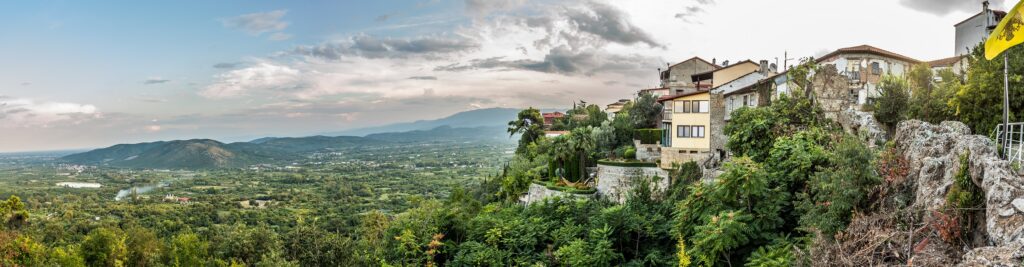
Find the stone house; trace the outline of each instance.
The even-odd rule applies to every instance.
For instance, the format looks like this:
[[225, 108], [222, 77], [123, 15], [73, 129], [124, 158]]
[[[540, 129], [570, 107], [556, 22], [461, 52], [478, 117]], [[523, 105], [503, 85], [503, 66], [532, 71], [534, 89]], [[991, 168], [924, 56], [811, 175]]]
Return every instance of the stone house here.
[[[664, 95], [674, 95], [682, 93], [695, 91], [702, 88], [692, 79], [692, 76], [699, 73], [705, 73], [722, 68], [713, 62], [709, 62], [699, 57], [694, 57], [669, 66], [663, 71], [659, 68], [659, 74], [661, 83], [658, 92]], [[709, 88], [706, 83], [703, 88]]]
[[856, 103], [860, 105], [870, 104], [880, 95], [877, 86], [884, 75], [892, 75], [904, 77], [913, 65], [923, 63], [921, 61], [899, 54], [868, 45], [860, 45], [851, 47], [841, 48], [817, 59], [816, 63], [823, 67], [831, 65], [842, 75], [848, 79], [849, 96], [856, 97]]

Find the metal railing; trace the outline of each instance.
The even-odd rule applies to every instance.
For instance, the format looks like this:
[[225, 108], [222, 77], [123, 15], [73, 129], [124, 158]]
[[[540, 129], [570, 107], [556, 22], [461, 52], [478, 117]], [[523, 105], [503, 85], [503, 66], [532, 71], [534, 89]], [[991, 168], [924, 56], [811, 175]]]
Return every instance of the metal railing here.
[[[999, 146], [1003, 146], [1004, 155], [1011, 163], [1015, 162], [1020, 165], [1024, 165], [1024, 122], [1019, 122], [1017, 123], [1010, 123], [1007, 128], [1003, 124], [999, 124], [996, 129], [996, 140]], [[1004, 143], [1004, 137], [1008, 141]]]

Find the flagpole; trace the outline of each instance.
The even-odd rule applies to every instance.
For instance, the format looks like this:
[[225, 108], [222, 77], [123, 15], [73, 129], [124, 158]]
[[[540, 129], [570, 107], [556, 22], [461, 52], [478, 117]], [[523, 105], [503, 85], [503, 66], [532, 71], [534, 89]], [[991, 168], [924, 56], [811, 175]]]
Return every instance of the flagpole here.
[[1003, 152], [1004, 159], [1008, 159], [1007, 143], [1009, 144], [1008, 138], [1009, 136], [1008, 129], [1009, 131], [1008, 118], [1009, 99], [1008, 76], [1008, 66], [1009, 68], [1008, 59], [1008, 51], [1003, 53], [1004, 57], [1004, 96], [1003, 115], [1004, 121], [1002, 135], [1002, 140], [1001, 144]]

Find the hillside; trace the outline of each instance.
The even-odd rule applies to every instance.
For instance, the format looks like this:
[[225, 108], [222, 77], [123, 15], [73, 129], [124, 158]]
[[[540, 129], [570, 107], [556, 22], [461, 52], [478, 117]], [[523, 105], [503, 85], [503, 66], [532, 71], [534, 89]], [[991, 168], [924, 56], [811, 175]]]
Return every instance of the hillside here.
[[80, 164], [133, 168], [170, 169], [204, 169], [242, 167], [254, 164], [288, 161], [299, 159], [313, 152], [326, 152], [358, 148], [364, 146], [376, 146], [397, 143], [446, 142], [457, 141], [513, 142], [515, 138], [509, 138], [503, 126], [456, 128], [448, 126], [440, 126], [432, 129], [401, 132], [371, 134], [366, 137], [348, 136], [271, 137], [260, 138], [247, 142], [225, 143], [208, 139], [181, 140], [131, 144], [120, 144], [105, 148], [64, 156], [62, 160], [73, 163]]
[[120, 144], [106, 148], [65, 156], [60, 159], [74, 163], [136, 168], [187, 169], [204, 169], [237, 166], [250, 162], [258, 161], [263, 158], [242, 149], [236, 149], [218, 141], [207, 139], [165, 141], [136, 144]]
[[394, 124], [329, 133], [324, 134], [331, 136], [341, 135], [356, 136], [363, 136], [378, 133], [391, 133], [413, 131], [424, 131], [433, 129], [443, 126], [449, 126], [453, 128], [465, 128], [505, 126], [508, 122], [514, 119], [516, 115], [520, 110], [509, 108], [489, 108], [460, 112], [440, 119], [432, 120], [423, 120], [412, 122]]
[[441, 126], [428, 130], [418, 130], [405, 132], [381, 133], [367, 135], [366, 138], [391, 142], [429, 142], [452, 141], [483, 141], [506, 142], [515, 142], [517, 138], [510, 138], [506, 131], [506, 127], [502, 126], [468, 127], [460, 128], [456, 128], [448, 126]]

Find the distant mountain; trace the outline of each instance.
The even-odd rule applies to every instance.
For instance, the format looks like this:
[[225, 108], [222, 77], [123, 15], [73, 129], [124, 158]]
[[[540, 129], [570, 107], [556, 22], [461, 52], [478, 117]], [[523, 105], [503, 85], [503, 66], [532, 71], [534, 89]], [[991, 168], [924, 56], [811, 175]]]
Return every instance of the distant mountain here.
[[366, 138], [392, 142], [420, 142], [443, 141], [482, 141], [505, 142], [512, 142], [518, 139], [510, 138], [506, 131], [506, 126], [463, 127], [457, 128], [445, 125], [428, 130], [419, 130], [403, 132], [387, 133], [378, 133], [365, 136]]
[[441, 126], [448, 126], [454, 128], [470, 128], [483, 127], [506, 126], [508, 122], [516, 118], [519, 109], [505, 108], [487, 108], [461, 112], [455, 114], [444, 118], [433, 120], [423, 120], [412, 122], [392, 124], [383, 126], [364, 128], [324, 134], [331, 136], [343, 135], [354, 136], [363, 136], [378, 133], [393, 133], [413, 131], [425, 131], [434, 129]]
[[252, 155], [242, 150], [233, 149], [223, 143], [208, 139], [195, 139], [189, 140], [164, 141], [147, 143], [131, 144], [121, 144], [105, 148], [66, 156], [61, 158], [66, 161], [82, 164], [107, 165], [111, 166], [135, 168], [186, 169], [202, 169], [238, 166], [248, 161], [257, 160], [258, 156]]
[[72, 163], [132, 168], [173, 169], [206, 169], [232, 167], [242, 167], [259, 163], [268, 163], [299, 158], [306, 153], [320, 151], [329, 151], [366, 145], [384, 144], [384, 141], [359, 137], [344, 136], [338, 137], [313, 136], [296, 138], [262, 138], [255, 142], [241, 142], [227, 144], [208, 139], [202, 139], [167, 141], [133, 144], [121, 144], [105, 148], [66, 156], [61, 159]]
[[[81, 164], [134, 168], [169, 169], [206, 169], [232, 167], [242, 167], [254, 164], [289, 161], [305, 157], [308, 153], [322, 151], [326, 152], [338, 150], [393, 143], [464, 141], [514, 142], [517, 138], [510, 138], [506, 132], [507, 122], [514, 119], [519, 109], [492, 108], [461, 112], [442, 119], [395, 124], [331, 134], [346, 136], [272, 137], [259, 138], [248, 142], [224, 143], [208, 139], [202, 139], [167, 141], [133, 144], [122, 144], [61, 157], [64, 161]], [[351, 135], [367, 135], [362, 137]]]

